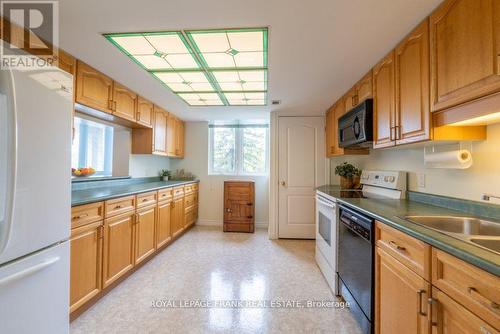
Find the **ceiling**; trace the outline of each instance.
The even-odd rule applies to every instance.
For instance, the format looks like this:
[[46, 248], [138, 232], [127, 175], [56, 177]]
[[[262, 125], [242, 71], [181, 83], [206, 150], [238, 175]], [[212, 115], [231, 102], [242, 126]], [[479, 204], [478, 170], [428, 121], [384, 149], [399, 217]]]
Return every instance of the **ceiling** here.
[[[215, 1], [197, 0], [85, 0], [65, 0], [59, 2], [60, 20], [59, 40], [62, 48], [167, 110], [186, 120], [192, 121], [234, 119], [252, 119], [267, 118], [273, 110], [292, 115], [320, 115], [359, 79], [442, 1], [440, 0], [320, 0], [313, 1], [295, 0], [219, 0]], [[102, 33], [228, 28], [244, 28], [249, 27], [269, 27], [268, 62], [268, 106], [244, 106], [198, 107], [189, 106], [116, 48], [103, 37]], [[281, 105], [271, 105], [271, 100], [282, 100]]]

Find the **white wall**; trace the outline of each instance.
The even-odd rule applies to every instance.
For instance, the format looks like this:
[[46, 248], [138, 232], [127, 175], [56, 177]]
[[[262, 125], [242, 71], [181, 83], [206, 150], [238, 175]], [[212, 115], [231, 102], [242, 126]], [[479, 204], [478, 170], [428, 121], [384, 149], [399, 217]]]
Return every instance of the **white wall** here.
[[158, 176], [161, 169], [170, 169], [170, 159], [166, 157], [159, 156], [153, 155], [144, 155], [130, 154], [129, 159], [129, 176], [135, 177]]
[[250, 179], [255, 181], [255, 195], [256, 199], [255, 208], [255, 222], [259, 225], [267, 225], [268, 221], [269, 189], [268, 180], [268, 176], [237, 177], [229, 176], [220, 176], [208, 175], [208, 122], [187, 122], [185, 128], [185, 158], [181, 160], [175, 159], [170, 159], [170, 168], [174, 170], [183, 168], [187, 171], [192, 172], [200, 180], [199, 207], [199, 224], [218, 224], [222, 225], [223, 219], [223, 182], [226, 180], [246, 180]]
[[[372, 150], [368, 156], [355, 156], [337, 157], [331, 159], [331, 179], [333, 184], [339, 184], [339, 177], [334, 175], [335, 166], [346, 160], [365, 169], [402, 170], [409, 172], [408, 186], [409, 190], [479, 201], [483, 193], [491, 193], [500, 195], [500, 124], [487, 126], [487, 141], [472, 143], [473, 167], [464, 170], [442, 169], [430, 169], [424, 167], [424, 148], [408, 148], [402, 147], [379, 150]], [[418, 186], [417, 173], [424, 173], [426, 186], [422, 188]]]

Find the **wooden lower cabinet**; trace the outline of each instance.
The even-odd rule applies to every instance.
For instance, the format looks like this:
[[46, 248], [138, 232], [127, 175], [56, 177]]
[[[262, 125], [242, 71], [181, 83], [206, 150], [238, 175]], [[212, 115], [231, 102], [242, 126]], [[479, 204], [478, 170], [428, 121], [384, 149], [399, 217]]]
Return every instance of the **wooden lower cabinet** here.
[[467, 334], [471, 333], [488, 334], [499, 334], [499, 331], [494, 328], [478, 317], [437, 288], [433, 288], [432, 293], [432, 334]]
[[135, 211], [130, 212], [114, 217], [106, 219], [104, 225], [104, 243], [103, 266], [103, 286], [106, 287], [130, 270], [134, 265], [134, 233]]
[[156, 224], [156, 247], [157, 249], [161, 247], [167, 243], [171, 240], [171, 200], [167, 201], [158, 203], [158, 212]]
[[427, 281], [409, 269], [404, 265], [380, 248], [376, 246], [376, 257], [375, 261], [376, 269], [376, 291], [375, 296], [376, 310], [375, 315], [376, 333], [421, 334], [430, 332], [429, 309], [427, 301], [430, 296], [431, 286]]
[[74, 311], [100, 292], [102, 288], [101, 272], [102, 262], [103, 224], [102, 220], [84, 226], [73, 229], [71, 233], [70, 246], [70, 312]]
[[134, 264], [138, 264], [155, 252], [156, 247], [155, 232], [155, 222], [157, 214], [157, 207], [155, 203], [153, 206], [148, 207], [137, 210], [135, 220], [135, 226], [134, 230], [135, 238], [135, 251], [134, 255], [135, 260]]
[[184, 227], [185, 216], [184, 207], [184, 199], [185, 198], [181, 197], [180, 198], [174, 199], [172, 203], [171, 216], [172, 236], [174, 237], [181, 233], [183, 231]]
[[255, 200], [254, 183], [253, 181], [224, 181], [224, 219], [223, 228], [224, 232], [254, 232], [254, 214], [255, 210], [254, 205]]

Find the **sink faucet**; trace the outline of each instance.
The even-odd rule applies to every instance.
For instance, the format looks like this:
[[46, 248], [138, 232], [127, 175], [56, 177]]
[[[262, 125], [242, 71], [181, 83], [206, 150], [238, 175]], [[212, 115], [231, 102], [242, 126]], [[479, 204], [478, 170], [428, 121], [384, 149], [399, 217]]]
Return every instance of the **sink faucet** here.
[[490, 201], [490, 198], [493, 198], [500, 199], [500, 196], [489, 194], [483, 194], [482, 199], [486, 201]]

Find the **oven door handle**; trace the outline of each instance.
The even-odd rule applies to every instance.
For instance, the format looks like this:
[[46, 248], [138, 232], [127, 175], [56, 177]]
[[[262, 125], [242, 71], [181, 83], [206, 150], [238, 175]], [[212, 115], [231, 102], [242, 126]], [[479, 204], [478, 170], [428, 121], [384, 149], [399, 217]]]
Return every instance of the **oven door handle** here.
[[318, 196], [316, 196], [316, 198], [317, 202], [318, 202], [330, 208], [335, 208], [335, 203], [333, 202], [327, 201], [322, 198]]

